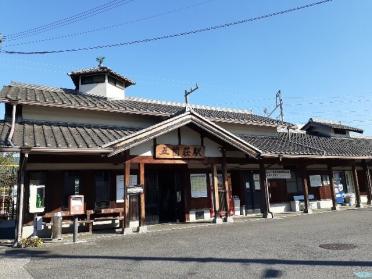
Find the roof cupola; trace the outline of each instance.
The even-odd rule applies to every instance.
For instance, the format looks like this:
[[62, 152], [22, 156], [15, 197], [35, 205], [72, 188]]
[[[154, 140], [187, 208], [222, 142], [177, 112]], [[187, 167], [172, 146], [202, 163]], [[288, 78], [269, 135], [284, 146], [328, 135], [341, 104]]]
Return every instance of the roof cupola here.
[[120, 100], [125, 99], [125, 89], [130, 86], [135, 84], [135, 82], [115, 72], [108, 67], [103, 66], [104, 57], [98, 57], [97, 62], [99, 63], [97, 67], [82, 69], [68, 73], [72, 80], [76, 88], [79, 92], [92, 95], [105, 97], [109, 99]]

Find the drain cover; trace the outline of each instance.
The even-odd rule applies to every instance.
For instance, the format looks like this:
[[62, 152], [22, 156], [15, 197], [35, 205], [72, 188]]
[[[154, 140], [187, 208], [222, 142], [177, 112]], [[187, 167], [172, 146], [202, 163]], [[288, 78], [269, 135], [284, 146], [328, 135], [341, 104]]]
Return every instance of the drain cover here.
[[349, 250], [354, 249], [358, 246], [353, 244], [339, 243], [329, 243], [327, 244], [320, 244], [319, 247], [324, 249], [333, 250]]

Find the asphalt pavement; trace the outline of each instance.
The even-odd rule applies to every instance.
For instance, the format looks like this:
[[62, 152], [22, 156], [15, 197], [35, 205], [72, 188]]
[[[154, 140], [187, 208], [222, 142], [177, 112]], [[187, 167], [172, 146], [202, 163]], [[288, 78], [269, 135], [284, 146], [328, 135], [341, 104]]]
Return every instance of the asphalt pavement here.
[[[372, 278], [372, 207], [355, 210], [350, 210], [298, 216], [288, 215], [273, 219], [241, 219], [231, 224], [196, 226], [185, 226], [181, 229], [159, 230], [145, 234], [99, 238], [93, 238], [84, 243], [51, 245], [36, 249], [0, 249], [0, 278], [24, 278], [28, 276], [36, 278]], [[325, 249], [318, 246], [323, 246], [330, 249]]]

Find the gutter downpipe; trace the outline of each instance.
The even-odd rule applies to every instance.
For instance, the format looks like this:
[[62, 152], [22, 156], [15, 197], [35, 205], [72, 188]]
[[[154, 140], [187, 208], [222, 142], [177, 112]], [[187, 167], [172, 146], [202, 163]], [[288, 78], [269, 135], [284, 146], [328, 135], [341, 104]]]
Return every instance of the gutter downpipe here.
[[13, 136], [15, 128], [16, 114], [16, 109], [17, 103], [12, 103], [12, 120], [11, 129], [7, 139], [9, 144], [13, 147], [15, 146], [13, 142], [12, 141]]

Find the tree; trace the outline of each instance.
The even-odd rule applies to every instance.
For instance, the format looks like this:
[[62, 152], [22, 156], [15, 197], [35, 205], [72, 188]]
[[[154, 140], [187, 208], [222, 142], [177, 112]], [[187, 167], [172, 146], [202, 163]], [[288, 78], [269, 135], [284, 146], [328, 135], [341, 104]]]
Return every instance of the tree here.
[[17, 182], [18, 160], [14, 153], [0, 153], [0, 218], [9, 218], [13, 216], [14, 212], [14, 204], [13, 200], [14, 186]]

